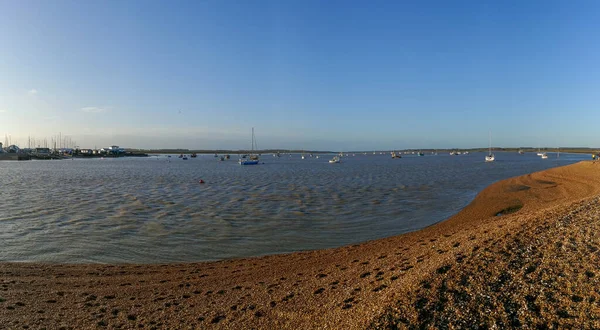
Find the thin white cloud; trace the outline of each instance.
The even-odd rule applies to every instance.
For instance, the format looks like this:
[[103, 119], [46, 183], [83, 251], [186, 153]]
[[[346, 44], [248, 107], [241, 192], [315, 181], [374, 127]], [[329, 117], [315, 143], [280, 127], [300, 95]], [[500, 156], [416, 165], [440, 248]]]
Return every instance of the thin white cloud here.
[[31, 95], [36, 95], [38, 94], [38, 90], [36, 89], [32, 89], [28, 91], [28, 94]]
[[8, 111], [9, 110], [1, 109], [0, 108], [0, 113], [7, 113]]
[[84, 107], [80, 109], [80, 111], [88, 113], [102, 113], [107, 111], [110, 109], [107, 107]]

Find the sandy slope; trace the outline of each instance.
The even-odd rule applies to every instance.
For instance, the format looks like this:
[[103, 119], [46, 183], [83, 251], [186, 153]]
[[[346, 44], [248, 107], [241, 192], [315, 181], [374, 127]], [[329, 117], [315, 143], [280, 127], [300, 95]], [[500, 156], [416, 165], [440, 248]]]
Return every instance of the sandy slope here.
[[458, 325], [506, 326], [547, 325], [595, 325], [599, 299], [596, 282], [599, 278], [596, 230], [600, 225], [598, 199], [600, 192], [600, 163], [584, 162], [494, 183], [480, 193], [472, 203], [449, 220], [414, 233], [334, 249], [209, 263], [158, 265], [84, 265], [0, 264], [0, 328], [93, 328], [106, 326], [112, 328], [192, 328], [247, 329], [251, 328], [348, 329], [424, 326], [440, 327]]

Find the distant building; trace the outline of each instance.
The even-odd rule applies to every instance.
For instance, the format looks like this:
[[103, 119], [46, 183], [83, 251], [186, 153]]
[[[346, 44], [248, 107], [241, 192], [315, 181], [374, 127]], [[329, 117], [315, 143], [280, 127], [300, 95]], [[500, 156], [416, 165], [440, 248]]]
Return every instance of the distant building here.
[[110, 146], [112, 147], [102, 148], [100, 151], [101, 153], [118, 155], [119, 154], [125, 153], [125, 149], [118, 146]]

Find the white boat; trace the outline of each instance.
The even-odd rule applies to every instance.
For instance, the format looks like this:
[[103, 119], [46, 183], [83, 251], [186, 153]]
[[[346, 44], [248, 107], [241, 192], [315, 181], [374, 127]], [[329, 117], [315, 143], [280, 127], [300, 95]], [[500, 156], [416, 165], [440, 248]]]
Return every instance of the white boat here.
[[541, 154], [541, 159], [547, 159], [548, 157], [546, 153], [545, 152]]
[[489, 133], [489, 153], [485, 158], [485, 162], [491, 162], [495, 161], [495, 157], [493, 153], [492, 154], [491, 145], [491, 130]]
[[538, 150], [537, 156], [542, 156], [546, 153], [543, 152], [542, 153], [539, 147]]
[[329, 163], [340, 163], [341, 161], [339, 157], [338, 156], [334, 156], [330, 161], [329, 159]]
[[259, 164], [259, 162], [258, 155], [254, 154], [255, 143], [254, 128], [252, 128], [252, 142], [251, 151], [249, 159], [245, 158], [239, 159], [239, 164], [242, 165], [255, 165]]

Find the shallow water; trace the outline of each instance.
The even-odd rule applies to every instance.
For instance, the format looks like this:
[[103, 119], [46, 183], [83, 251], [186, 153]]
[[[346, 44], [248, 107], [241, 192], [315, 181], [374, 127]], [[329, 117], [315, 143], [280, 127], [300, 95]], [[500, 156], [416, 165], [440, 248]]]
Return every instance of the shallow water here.
[[[276, 157], [263, 155], [259, 166], [241, 166], [233, 159], [221, 162], [208, 155], [185, 161], [164, 156], [144, 158], [82, 159], [55, 161], [0, 162], [0, 261], [32, 261], [78, 263], [89, 262], [112, 263], [158, 263], [204, 261], [334, 247], [413, 231], [443, 220], [467, 205], [479, 191], [494, 181], [589, 159], [589, 155], [561, 154], [559, 160], [554, 153], [545, 161], [534, 154], [496, 153], [497, 162], [484, 164], [484, 152], [450, 157], [446, 154], [421, 157], [407, 155], [395, 160], [388, 155], [357, 154], [342, 158], [342, 164], [328, 164], [331, 155], [302, 160], [299, 155]], [[202, 178], [206, 184], [197, 183]]]

